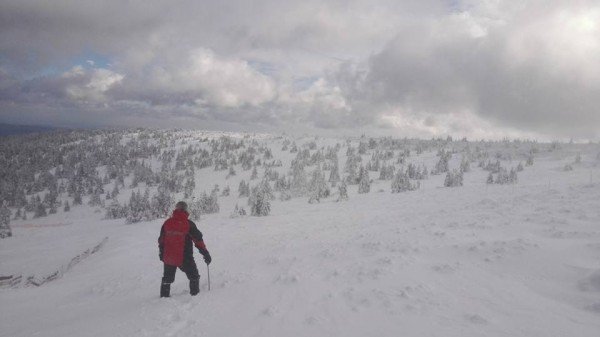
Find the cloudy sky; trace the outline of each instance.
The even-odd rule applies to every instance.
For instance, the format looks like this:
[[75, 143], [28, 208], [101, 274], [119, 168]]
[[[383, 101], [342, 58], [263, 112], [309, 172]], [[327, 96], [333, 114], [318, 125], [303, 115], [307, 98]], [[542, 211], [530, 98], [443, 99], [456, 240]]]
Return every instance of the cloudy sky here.
[[538, 139], [600, 139], [600, 1], [568, 0], [386, 0], [315, 1], [311, 0], [207, 1], [98, 0], [61, 1], [0, 0], [0, 122], [84, 127], [111, 126], [195, 127], [209, 129], [379, 133], [385, 135], [430, 137], [449, 135], [474, 138], [531, 137]]

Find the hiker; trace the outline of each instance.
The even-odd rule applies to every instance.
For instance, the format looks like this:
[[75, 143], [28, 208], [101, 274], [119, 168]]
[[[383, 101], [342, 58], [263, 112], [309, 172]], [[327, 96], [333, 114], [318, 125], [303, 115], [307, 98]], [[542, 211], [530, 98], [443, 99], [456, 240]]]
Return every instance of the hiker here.
[[202, 234], [197, 228], [195, 223], [188, 219], [189, 214], [187, 204], [181, 200], [176, 205], [171, 217], [164, 222], [158, 239], [159, 249], [159, 258], [164, 264], [164, 271], [161, 284], [160, 297], [170, 297], [170, 286], [175, 278], [176, 269], [179, 268], [185, 273], [189, 280], [190, 294], [193, 296], [199, 294], [199, 275], [197, 267], [193, 257], [193, 251], [192, 242], [203, 256], [204, 260], [207, 265], [211, 263], [211, 257], [204, 243]]

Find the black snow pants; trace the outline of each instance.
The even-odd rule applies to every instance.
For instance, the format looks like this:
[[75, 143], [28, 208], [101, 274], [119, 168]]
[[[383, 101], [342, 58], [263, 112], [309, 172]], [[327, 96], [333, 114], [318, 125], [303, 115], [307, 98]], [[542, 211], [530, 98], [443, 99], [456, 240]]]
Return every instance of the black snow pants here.
[[[187, 255], [184, 259], [183, 264], [179, 267], [186, 275], [190, 282], [195, 281], [196, 283], [199, 279], [199, 275], [197, 267], [195, 261], [192, 257], [187, 257]], [[169, 284], [173, 283], [175, 279], [175, 275], [177, 268], [176, 266], [172, 266], [170, 265], [164, 264], [164, 269], [162, 281], [163, 284]]]

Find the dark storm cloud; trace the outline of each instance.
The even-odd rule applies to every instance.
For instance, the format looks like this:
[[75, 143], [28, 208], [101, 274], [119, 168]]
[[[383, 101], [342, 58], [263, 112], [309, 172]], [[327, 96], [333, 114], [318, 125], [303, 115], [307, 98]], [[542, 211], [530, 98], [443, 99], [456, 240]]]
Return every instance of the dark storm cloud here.
[[[207, 125], [270, 125], [282, 129], [300, 126], [333, 130], [370, 126], [400, 133], [427, 136], [448, 133], [482, 137], [527, 136], [600, 138], [600, 64], [600, 5], [592, 1], [349, 1], [125, 1], [5, 1], [0, 4], [0, 117], [9, 121], [55, 123], [148, 125], [159, 120], [164, 124]], [[102, 55], [106, 60], [95, 64], [93, 55]], [[89, 64], [81, 64], [85, 55], [92, 55]]]

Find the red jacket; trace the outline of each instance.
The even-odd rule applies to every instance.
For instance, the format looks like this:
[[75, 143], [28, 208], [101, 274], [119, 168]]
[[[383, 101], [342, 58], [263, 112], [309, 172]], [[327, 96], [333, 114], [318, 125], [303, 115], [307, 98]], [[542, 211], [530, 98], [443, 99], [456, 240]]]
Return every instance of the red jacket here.
[[191, 220], [188, 220], [188, 213], [182, 210], [177, 209], [173, 211], [172, 217], [166, 220], [162, 226], [160, 235], [158, 241], [161, 259], [165, 264], [175, 266], [181, 266], [185, 258], [193, 258], [192, 243], [197, 247], [201, 254], [205, 256], [209, 254], [203, 240], [202, 234]]

